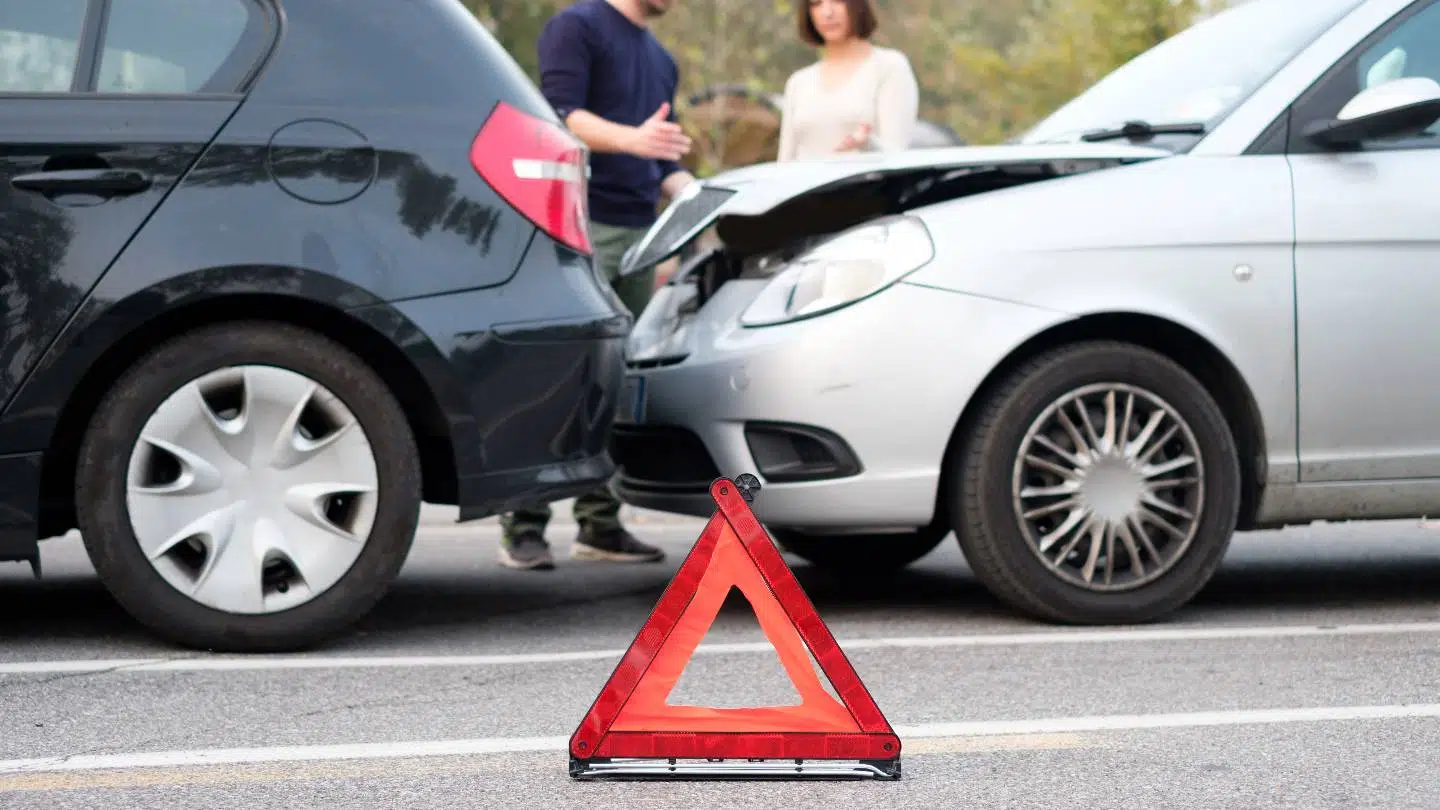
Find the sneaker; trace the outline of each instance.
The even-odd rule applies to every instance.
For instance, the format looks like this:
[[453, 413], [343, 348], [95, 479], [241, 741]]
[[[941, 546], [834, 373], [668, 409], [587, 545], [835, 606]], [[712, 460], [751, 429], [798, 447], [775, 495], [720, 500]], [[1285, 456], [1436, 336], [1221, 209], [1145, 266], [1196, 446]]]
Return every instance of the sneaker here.
[[524, 532], [514, 537], [503, 537], [499, 547], [500, 564], [505, 567], [520, 570], [549, 570], [555, 567], [554, 562], [549, 546], [542, 536], [533, 532]]
[[615, 562], [659, 562], [665, 559], [665, 553], [660, 549], [644, 543], [622, 528], [593, 532], [582, 530], [576, 539], [572, 548], [572, 557], [577, 560]]

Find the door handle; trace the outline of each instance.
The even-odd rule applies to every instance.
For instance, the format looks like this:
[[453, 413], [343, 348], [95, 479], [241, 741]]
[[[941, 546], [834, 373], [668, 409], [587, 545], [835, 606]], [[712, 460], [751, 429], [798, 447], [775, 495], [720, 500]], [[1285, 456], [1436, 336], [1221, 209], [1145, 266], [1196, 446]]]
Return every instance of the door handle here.
[[153, 181], [147, 174], [133, 169], [112, 169], [106, 168], [47, 171], [17, 176], [10, 181], [13, 186], [20, 189], [48, 194], [87, 193], [108, 196], [132, 194], [147, 190]]

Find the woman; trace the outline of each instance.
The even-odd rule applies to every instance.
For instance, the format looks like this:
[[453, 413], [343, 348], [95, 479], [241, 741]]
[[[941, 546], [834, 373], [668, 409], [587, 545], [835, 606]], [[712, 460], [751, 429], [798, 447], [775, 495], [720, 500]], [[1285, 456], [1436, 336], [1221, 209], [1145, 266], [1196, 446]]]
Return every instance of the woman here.
[[918, 114], [918, 86], [908, 58], [898, 50], [876, 46], [869, 41], [878, 26], [871, 0], [800, 0], [797, 17], [800, 36], [808, 44], [823, 49], [819, 61], [794, 73], [785, 84], [778, 161], [820, 158], [853, 151], [889, 151], [907, 149]]

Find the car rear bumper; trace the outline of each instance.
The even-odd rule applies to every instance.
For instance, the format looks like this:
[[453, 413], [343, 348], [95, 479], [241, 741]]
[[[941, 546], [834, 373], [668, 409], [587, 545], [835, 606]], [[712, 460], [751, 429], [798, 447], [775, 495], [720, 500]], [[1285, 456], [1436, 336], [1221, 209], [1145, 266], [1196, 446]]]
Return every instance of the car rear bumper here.
[[616, 472], [616, 466], [607, 451], [580, 459], [525, 469], [504, 471], [461, 479], [459, 486], [460, 495], [459, 520], [465, 522], [513, 511], [524, 506], [557, 501], [580, 496], [610, 482]]
[[[617, 323], [528, 324], [524, 334], [497, 329], [484, 351], [452, 361], [467, 387], [477, 430], [475, 447], [456, 447], [457, 457], [471, 456], [457, 482], [461, 521], [475, 520], [530, 504], [541, 504], [580, 495], [608, 483], [616, 469], [606, 447], [623, 378], [623, 330]], [[611, 336], [572, 337], [574, 333], [600, 335], [608, 329]]]
[[633, 321], [615, 296], [599, 283], [590, 260], [537, 235], [515, 275], [503, 286], [398, 302], [386, 305], [421, 333], [410, 341], [394, 338], [411, 356], [440, 403], [454, 461], [453, 497], [463, 522], [479, 519], [527, 504], [541, 504], [573, 497], [608, 483], [616, 469], [606, 447], [624, 374], [624, 343]]

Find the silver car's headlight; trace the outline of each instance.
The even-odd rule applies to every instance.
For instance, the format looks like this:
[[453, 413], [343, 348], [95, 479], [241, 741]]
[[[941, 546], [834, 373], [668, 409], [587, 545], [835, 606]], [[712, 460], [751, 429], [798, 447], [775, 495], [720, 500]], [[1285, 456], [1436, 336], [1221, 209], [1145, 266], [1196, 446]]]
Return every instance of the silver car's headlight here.
[[924, 224], [914, 217], [898, 216], [873, 221], [841, 233], [800, 256], [781, 269], [740, 316], [740, 323], [747, 327], [776, 325], [833, 311], [859, 301], [891, 286], [928, 263], [934, 256], [934, 245]]

